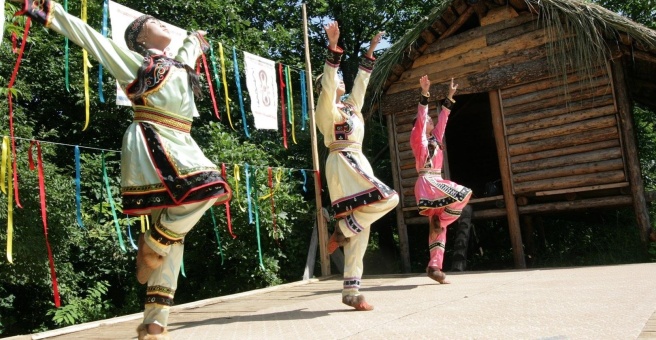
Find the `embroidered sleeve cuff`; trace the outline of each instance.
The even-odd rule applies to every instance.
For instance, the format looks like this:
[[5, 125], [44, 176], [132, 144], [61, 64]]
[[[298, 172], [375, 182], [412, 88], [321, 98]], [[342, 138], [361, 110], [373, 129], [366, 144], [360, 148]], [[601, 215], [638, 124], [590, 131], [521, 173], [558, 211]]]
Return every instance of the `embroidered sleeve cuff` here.
[[335, 50], [328, 48], [327, 49], [326, 62], [333, 65], [339, 65], [343, 54], [343, 50], [339, 47]]
[[52, 11], [52, 7], [53, 3], [48, 0], [25, 0], [22, 10], [16, 13], [15, 15], [25, 15], [29, 17], [35, 21], [40, 23], [47, 27], [49, 26], [51, 19]]
[[455, 101], [452, 101], [447, 98], [446, 97], [442, 105], [445, 108], [449, 110], [451, 110], [453, 106], [455, 103]]
[[429, 97], [430, 96], [424, 96], [423, 93], [420, 97], [419, 103], [424, 106], [428, 105]]
[[376, 59], [372, 57], [364, 56], [361, 60], [360, 64], [360, 68], [370, 72], [373, 70], [375, 63]]

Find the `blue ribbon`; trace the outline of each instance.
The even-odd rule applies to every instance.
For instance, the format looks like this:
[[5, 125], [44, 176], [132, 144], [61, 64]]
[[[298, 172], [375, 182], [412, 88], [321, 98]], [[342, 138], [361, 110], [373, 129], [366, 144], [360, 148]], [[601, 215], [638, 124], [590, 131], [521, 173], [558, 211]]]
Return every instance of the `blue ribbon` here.
[[[70, 92], [69, 75], [69, 41], [67, 37], [65, 37], [65, 65], [64, 69], [65, 73], [65, 84], [67, 92]], [[63, 5], [65, 11], [68, 12], [68, 0], [64, 0]]]
[[134, 242], [131, 232], [131, 226], [129, 217], [126, 214], [127, 227], [129, 240], [131, 245], [134, 250], [138, 250], [138, 248], [136, 244]]
[[181, 265], [180, 269], [181, 271], [181, 275], [186, 278], [186, 275], [184, 267], [184, 258], [185, 257], [181, 256]]
[[216, 63], [216, 57], [215, 57], [211, 42], [208, 39], [208, 43], [210, 48], [210, 58], [212, 66], [217, 89], [216, 92], [220, 94], [221, 84], [221, 80], [218, 76], [218, 71]]
[[[107, 37], [108, 27], [107, 20], [108, 22], [108, 12], [109, 0], [103, 0], [103, 15], [101, 33], [103, 37]], [[102, 64], [99, 64], [98, 79], [98, 91], [99, 99], [101, 103], [105, 103], [103, 92], [103, 68]]]
[[264, 270], [265, 268], [263, 262], [261, 243], [260, 231], [259, 216], [259, 209], [257, 200], [258, 194], [255, 172], [254, 173], [252, 184], [253, 183], [254, 194], [256, 198], [254, 203], [255, 207], [256, 228], [256, 232], [258, 248], [259, 266]]
[[75, 180], [76, 192], [75, 196], [76, 204], [76, 217], [78, 224], [81, 228], [85, 228], [82, 221], [81, 212], [81, 185], [80, 187], [81, 180], [80, 153], [79, 146], [75, 145], [75, 162], [76, 176]]
[[239, 70], [236, 51], [235, 47], [233, 47], [233, 60], [235, 76], [235, 80], [239, 96], [240, 108], [242, 116], [242, 120], [245, 133], [246, 137], [250, 139], [250, 136], [247, 125], [246, 114], [245, 114], [243, 98], [240, 81]]
[[221, 242], [216, 221], [213, 209], [211, 206], [209, 210], [210, 212], [216, 237], [221, 258], [221, 265], [225, 264], [224, 263], [224, 256], [221, 245]]
[[248, 209], [249, 220], [249, 224], [253, 224], [253, 217], [252, 206], [250, 189], [249, 178], [250, 176], [249, 165], [247, 162], [244, 167], [245, 167], [245, 171], [247, 195]]
[[306, 81], [305, 72], [304, 70], [300, 70], [301, 98], [301, 105], [302, 125], [301, 130], [305, 131], [306, 121], [308, 120], [307, 103]]
[[307, 177], [306, 173], [304, 169], [301, 169], [301, 171], [303, 175], [304, 180], [303, 185], [303, 191], [306, 192], [307, 192], [306, 184], [307, 182]]

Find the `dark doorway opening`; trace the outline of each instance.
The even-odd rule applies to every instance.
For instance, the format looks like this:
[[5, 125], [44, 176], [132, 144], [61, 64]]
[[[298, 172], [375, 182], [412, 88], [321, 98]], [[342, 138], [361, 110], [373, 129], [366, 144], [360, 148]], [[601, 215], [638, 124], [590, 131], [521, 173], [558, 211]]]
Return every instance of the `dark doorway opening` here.
[[488, 183], [498, 181], [498, 187], [500, 191], [500, 173], [488, 94], [483, 92], [473, 94], [455, 96], [456, 103], [449, 117], [445, 134], [446, 148], [448, 160], [449, 177], [452, 181], [470, 188], [474, 191], [472, 198], [497, 195], [501, 196], [502, 192], [491, 194]]

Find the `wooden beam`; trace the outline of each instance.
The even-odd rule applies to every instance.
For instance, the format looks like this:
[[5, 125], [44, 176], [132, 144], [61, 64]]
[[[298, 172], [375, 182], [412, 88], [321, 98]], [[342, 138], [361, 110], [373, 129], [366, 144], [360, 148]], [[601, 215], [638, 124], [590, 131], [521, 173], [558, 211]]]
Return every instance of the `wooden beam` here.
[[571, 188], [558, 190], [536, 192], [534, 196], [546, 196], [564, 194], [581, 192], [592, 191], [604, 190], [611, 189], [624, 188], [629, 186], [629, 182], [623, 182], [617, 183], [612, 184], [591, 186], [575, 188]]
[[633, 205], [636, 216], [636, 220], [640, 233], [641, 241], [646, 245], [649, 241], [649, 234], [651, 231], [651, 226], [644, 191], [644, 187], [641, 172], [640, 164], [637, 152], [636, 138], [634, 130], [634, 124], [632, 115], [630, 98], [628, 93], [624, 70], [622, 63], [619, 60], [615, 62], [610, 62], [612, 71], [613, 81], [620, 121], [620, 128], [622, 132], [623, 141], [629, 179], [633, 201]]
[[523, 247], [518, 210], [512, 186], [512, 175], [510, 170], [509, 155], [505, 137], [503, 117], [499, 90], [489, 92], [490, 105], [492, 116], [492, 120], [502, 182], [504, 199], [506, 208], [510, 235], [513, 252], [515, 267], [521, 269], [526, 268]]
[[448, 29], [438, 38], [438, 41], [443, 40], [454, 34], [471, 16], [474, 12], [474, 8], [470, 6], [470, 7], [467, 8], [465, 12], [456, 19], [454, 23], [450, 25]]
[[575, 210], [598, 208], [617, 207], [631, 205], [632, 201], [632, 196], [610, 196], [612, 197], [591, 198], [571, 201], [546, 203], [529, 205], [520, 208], [520, 213], [523, 214], [550, 213]]
[[519, 16], [519, 14], [515, 11], [513, 7], [507, 6], [500, 7], [494, 8], [487, 12], [487, 14], [485, 17], [481, 18], [480, 23], [482, 27], [488, 25], [509, 19]]
[[[392, 162], [392, 168], [393, 184], [400, 197], [400, 202], [404, 202], [404, 196], [400, 185], [399, 162], [398, 155], [394, 117], [389, 114], [386, 118], [388, 134], [388, 138], [390, 145], [390, 155]], [[409, 273], [411, 269], [410, 265], [409, 248], [409, 244], [407, 232], [407, 226], [403, 217], [403, 203], [396, 205], [396, 219], [398, 231], [402, 264], [402, 269], [405, 273]]]

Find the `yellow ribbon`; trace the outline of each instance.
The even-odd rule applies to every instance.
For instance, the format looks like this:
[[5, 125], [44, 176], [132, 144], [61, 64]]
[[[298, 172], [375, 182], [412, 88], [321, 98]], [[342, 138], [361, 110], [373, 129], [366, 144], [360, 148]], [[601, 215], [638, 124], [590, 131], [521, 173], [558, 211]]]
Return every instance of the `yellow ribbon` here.
[[[83, 128], [83, 131], [87, 129], [89, 121], [90, 102], [89, 101], [89, 80], [88, 69], [91, 65], [88, 59], [88, 55], [87, 51], [83, 48], [83, 65], [84, 85], [85, 107], [85, 124]], [[87, 21], [87, 0], [82, 0], [81, 20], [86, 23]]]
[[293, 106], [294, 108], [293, 97], [293, 93], [291, 77], [289, 66], [285, 66], [287, 74], [287, 78], [288, 80], [287, 85], [289, 89], [289, 106], [288, 110], [289, 110], [291, 116], [291, 120], [290, 122], [292, 134], [292, 139], [294, 144], [297, 144], [295, 137], [294, 116], [294, 111]]
[[239, 208], [243, 213], [247, 210], [241, 205], [241, 201], [239, 197], [239, 190], [240, 172], [239, 165], [235, 164], [234, 167], [235, 187], [235, 195]]
[[231, 119], [229, 102], [231, 101], [229, 97], [228, 90], [228, 86], [226, 78], [225, 65], [224, 55], [222, 43], [219, 42], [219, 49], [221, 68], [222, 78], [224, 89], [226, 105], [226, 110], [228, 118], [230, 125], [234, 132], [235, 131], [236, 131], [234, 127]]
[[145, 233], [146, 230], [150, 229], [149, 219], [148, 216], [144, 215], [142, 215], [140, 216], [141, 232], [144, 233]]
[[275, 175], [276, 184], [275, 184], [274, 188], [269, 194], [259, 197], [260, 200], [263, 200], [268, 198], [274, 194], [278, 188], [281, 182], [281, 180], [283, 173], [282, 169], [278, 168]]
[[[10, 161], [8, 163], [9, 143], [9, 137], [5, 136], [4, 135], [2, 145], [2, 171], [0, 175], [2, 183], [2, 189], [4, 193], [4, 187], [5, 175], [7, 179], [7, 212], [7, 241], [6, 254], [8, 262], [13, 264], [12, 252], [13, 248], [12, 244], [13, 242], [13, 192], [12, 166]], [[5, 166], [7, 170], [5, 174], [5, 170], [4, 172]]]

